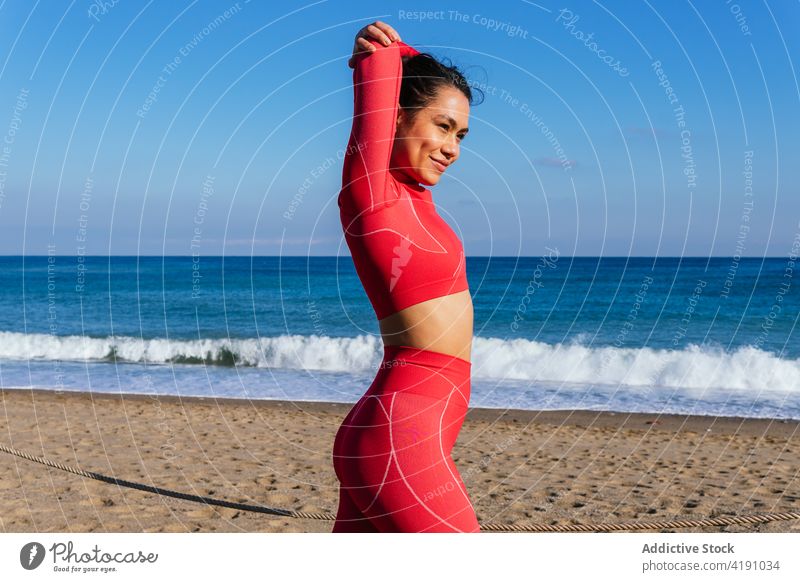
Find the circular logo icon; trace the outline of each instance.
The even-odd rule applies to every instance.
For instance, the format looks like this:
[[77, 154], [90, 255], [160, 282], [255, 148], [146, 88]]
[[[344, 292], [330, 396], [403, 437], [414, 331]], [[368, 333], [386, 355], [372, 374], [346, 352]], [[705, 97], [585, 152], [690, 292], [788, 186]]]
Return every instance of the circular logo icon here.
[[30, 542], [23, 546], [20, 552], [20, 562], [23, 568], [27, 570], [32, 570], [37, 568], [43, 561], [45, 557], [45, 549], [43, 545], [37, 542]]

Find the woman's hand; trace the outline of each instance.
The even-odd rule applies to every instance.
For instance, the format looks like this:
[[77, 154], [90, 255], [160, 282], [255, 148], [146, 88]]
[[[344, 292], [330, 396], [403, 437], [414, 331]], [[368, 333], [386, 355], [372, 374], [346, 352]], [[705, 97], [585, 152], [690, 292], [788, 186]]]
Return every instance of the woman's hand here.
[[355, 38], [352, 56], [347, 63], [350, 68], [354, 68], [357, 55], [363, 52], [371, 53], [377, 49], [369, 42], [369, 39], [375, 40], [387, 46], [393, 42], [401, 40], [399, 34], [389, 25], [380, 21], [377, 21], [372, 24], [366, 26], [359, 31]]

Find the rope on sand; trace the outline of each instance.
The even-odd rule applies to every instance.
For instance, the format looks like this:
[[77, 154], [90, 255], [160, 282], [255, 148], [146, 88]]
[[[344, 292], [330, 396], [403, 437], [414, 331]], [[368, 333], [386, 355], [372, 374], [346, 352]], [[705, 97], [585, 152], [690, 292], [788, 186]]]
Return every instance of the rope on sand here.
[[[550, 525], [508, 524], [481, 524], [481, 530], [499, 532], [604, 532], [702, 527], [714, 527], [730, 525], [753, 525], [775, 521], [786, 521], [800, 518], [800, 512], [784, 512], [780, 513], [759, 514], [711, 518], [696, 520], [670, 520], [654, 522], [632, 522], [612, 524], [580, 524]], [[80, 476], [120, 486], [183, 500], [246, 511], [292, 518], [334, 521], [336, 515], [329, 513], [303, 512], [227, 501], [209, 497], [196, 495], [124, 480], [94, 472], [86, 471], [51, 461], [45, 458], [34, 456], [19, 450], [0, 444], [0, 451], [34, 462]]]

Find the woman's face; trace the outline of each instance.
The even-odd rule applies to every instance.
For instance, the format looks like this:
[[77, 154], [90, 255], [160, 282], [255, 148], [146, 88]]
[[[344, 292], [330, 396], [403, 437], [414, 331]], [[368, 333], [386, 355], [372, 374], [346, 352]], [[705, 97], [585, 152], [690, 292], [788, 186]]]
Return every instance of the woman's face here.
[[436, 185], [448, 166], [458, 159], [460, 151], [460, 142], [467, 133], [470, 107], [467, 97], [458, 89], [448, 87], [439, 90], [435, 99], [426, 107], [420, 110], [412, 118], [402, 107], [398, 114], [396, 134], [391, 159], [391, 167], [405, 177], [407, 182], [421, 183], [427, 186]]

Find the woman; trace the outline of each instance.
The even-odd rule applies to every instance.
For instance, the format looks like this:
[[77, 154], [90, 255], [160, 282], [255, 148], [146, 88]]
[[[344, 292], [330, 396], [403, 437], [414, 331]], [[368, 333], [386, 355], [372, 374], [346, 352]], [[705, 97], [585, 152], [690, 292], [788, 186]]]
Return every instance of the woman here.
[[447, 167], [458, 159], [460, 142], [466, 136], [472, 93], [461, 72], [407, 46], [391, 26], [378, 21], [358, 32], [349, 64], [354, 70], [354, 118], [343, 171], [343, 185], [338, 201], [344, 234], [358, 274], [378, 318], [385, 351], [377, 376], [363, 397], [353, 406], [336, 434], [332, 459], [340, 485], [340, 500], [333, 532], [479, 532], [479, 525], [466, 490], [450, 454], [469, 406], [473, 309], [467, 281], [462, 243], [436, 211], [428, 187], [437, 184]]

